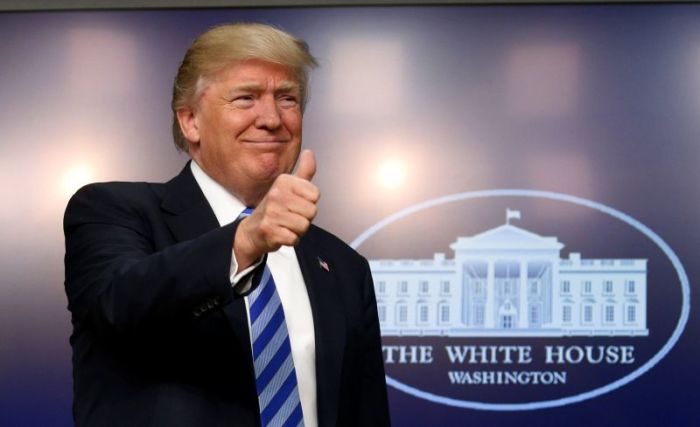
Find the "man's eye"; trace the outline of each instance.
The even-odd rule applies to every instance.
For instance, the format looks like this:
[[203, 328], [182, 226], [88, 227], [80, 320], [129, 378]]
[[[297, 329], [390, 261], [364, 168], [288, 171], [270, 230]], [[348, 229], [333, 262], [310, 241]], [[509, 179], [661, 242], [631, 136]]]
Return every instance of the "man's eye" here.
[[292, 96], [282, 96], [279, 101], [281, 106], [286, 107], [293, 107], [297, 105], [298, 101], [296, 97]]
[[254, 99], [252, 95], [241, 95], [243, 96], [238, 96], [233, 99], [232, 102], [234, 105], [244, 107], [253, 105]]

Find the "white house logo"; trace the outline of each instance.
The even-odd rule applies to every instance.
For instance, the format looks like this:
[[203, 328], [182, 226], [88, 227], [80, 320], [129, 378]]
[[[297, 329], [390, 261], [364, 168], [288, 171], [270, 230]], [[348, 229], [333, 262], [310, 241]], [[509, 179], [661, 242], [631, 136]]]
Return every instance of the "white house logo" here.
[[471, 237], [459, 237], [451, 246], [455, 257], [449, 260], [444, 253], [435, 253], [432, 259], [412, 260], [374, 260], [370, 262], [378, 303], [378, 312], [383, 336], [498, 336], [647, 335], [646, 320], [646, 259], [582, 259], [580, 253], [571, 253], [568, 259], [560, 259], [560, 251], [564, 245], [554, 237], [544, 237], [510, 224], [511, 218], [520, 218], [520, 212], [508, 210], [505, 224]]
[[[594, 202], [562, 194], [525, 190], [493, 190], [452, 195], [414, 206], [391, 216], [369, 229], [351, 244], [357, 248], [386, 226], [423, 210], [451, 203], [480, 199], [503, 203], [557, 201], [592, 209], [629, 225], [637, 240], [649, 239], [657, 245], [646, 245], [654, 250], [644, 257], [586, 257], [569, 242], [562, 242], [556, 235], [542, 235], [524, 225], [528, 211], [507, 209], [501, 223], [469, 235], [455, 234], [448, 253], [438, 252], [421, 259], [406, 259], [389, 257], [369, 260], [376, 294], [388, 384], [413, 396], [453, 406], [493, 410], [526, 410], [564, 405], [595, 397], [627, 384], [653, 367], [670, 351], [684, 329], [689, 313], [689, 283], [681, 263], [668, 245], [650, 229], [623, 213]], [[649, 304], [655, 307], [669, 305], [661, 298], [674, 292], [679, 295], [680, 307], [663, 307], [677, 319], [673, 330], [655, 329], [647, 316]], [[659, 292], [660, 283], [653, 283], [653, 277], [664, 278], [663, 269], [675, 276], [676, 286], [664, 282], [665, 292]], [[562, 255], [566, 243], [568, 255]], [[655, 276], [648, 274], [652, 265]]]

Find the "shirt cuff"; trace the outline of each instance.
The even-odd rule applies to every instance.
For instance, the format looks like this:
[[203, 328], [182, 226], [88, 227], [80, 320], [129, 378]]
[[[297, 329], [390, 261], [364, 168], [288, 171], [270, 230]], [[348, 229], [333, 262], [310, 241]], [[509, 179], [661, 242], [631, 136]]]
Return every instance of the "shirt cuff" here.
[[230, 279], [231, 285], [235, 293], [239, 295], [246, 294], [251, 289], [253, 280], [253, 274], [250, 274], [263, 262], [264, 258], [263, 256], [253, 264], [245, 269], [237, 273], [238, 268], [238, 264], [236, 260], [235, 254], [232, 250], [232, 254], [230, 270]]

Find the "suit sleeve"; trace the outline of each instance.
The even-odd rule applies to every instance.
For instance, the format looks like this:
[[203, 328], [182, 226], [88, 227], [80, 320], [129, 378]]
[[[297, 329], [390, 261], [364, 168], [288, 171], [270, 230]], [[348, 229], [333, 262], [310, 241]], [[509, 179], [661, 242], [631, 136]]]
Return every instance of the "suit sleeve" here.
[[66, 240], [66, 290], [74, 321], [90, 323], [103, 331], [146, 334], [156, 332], [186, 316], [200, 316], [208, 310], [233, 298], [229, 277], [232, 243], [237, 223], [215, 229], [191, 240], [156, 250], [153, 227], [146, 218], [145, 210], [123, 192], [107, 185], [93, 185], [82, 188], [69, 202], [64, 219], [64, 228]]
[[364, 340], [364, 355], [361, 390], [357, 397], [360, 401], [359, 425], [366, 426], [390, 426], [390, 421], [385, 374], [383, 362], [380, 332], [378, 319], [377, 306], [372, 277], [367, 261], [363, 258], [365, 273], [363, 286], [364, 320], [365, 329]]

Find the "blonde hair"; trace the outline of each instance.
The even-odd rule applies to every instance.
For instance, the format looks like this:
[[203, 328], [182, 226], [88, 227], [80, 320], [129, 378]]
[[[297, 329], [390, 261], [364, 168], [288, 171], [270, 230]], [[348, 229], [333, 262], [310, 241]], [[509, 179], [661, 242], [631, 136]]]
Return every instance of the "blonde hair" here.
[[308, 71], [318, 65], [316, 60], [310, 53], [306, 42], [269, 25], [254, 23], [237, 23], [217, 26], [210, 29], [198, 37], [188, 49], [179, 68], [175, 79], [171, 104], [173, 115], [172, 131], [175, 145], [179, 150], [188, 151], [188, 142], [181, 131], [176, 113], [181, 108], [193, 106], [206, 85], [206, 79], [235, 62], [252, 59], [258, 59], [287, 66], [295, 77], [301, 88], [301, 107], [303, 112], [308, 96]]

